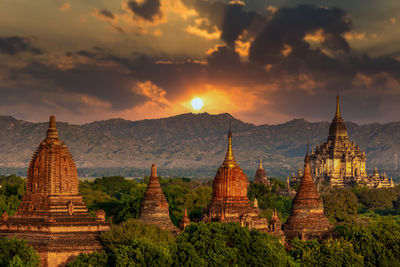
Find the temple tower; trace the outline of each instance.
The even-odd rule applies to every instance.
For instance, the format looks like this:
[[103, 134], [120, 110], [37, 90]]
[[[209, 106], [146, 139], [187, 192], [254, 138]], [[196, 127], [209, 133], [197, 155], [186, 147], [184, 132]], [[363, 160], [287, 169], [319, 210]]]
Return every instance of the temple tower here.
[[162, 191], [157, 174], [157, 169], [155, 164], [152, 164], [151, 169], [151, 173], [146, 191], [143, 199], [141, 203], [139, 220], [144, 222], [158, 226], [163, 229], [168, 230], [175, 232], [177, 229], [172, 223], [169, 216], [169, 206], [167, 201]]
[[229, 127], [228, 138], [228, 145], [225, 159], [219, 168], [213, 181], [213, 192], [212, 199], [208, 207], [203, 214], [203, 221], [212, 221], [235, 222], [239, 223], [243, 226], [263, 230], [268, 230], [268, 223], [266, 219], [259, 217], [258, 208], [252, 206], [247, 196], [248, 181], [247, 177], [237, 163], [234, 157], [232, 147], [232, 133]]
[[180, 224], [180, 229], [183, 231], [186, 227], [186, 226], [190, 224], [190, 220], [187, 213], [187, 209], [185, 207], [184, 216], [181, 221]]
[[384, 177], [380, 177], [368, 176], [366, 172], [366, 153], [360, 149], [359, 146], [349, 140], [347, 129], [340, 112], [340, 99], [338, 94], [336, 100], [336, 112], [329, 129], [329, 134], [326, 142], [322, 142], [320, 146], [317, 145], [311, 152], [311, 170], [312, 174], [318, 183], [322, 181], [328, 182], [331, 186], [342, 187], [352, 187], [359, 183], [364, 183], [368, 188], [385, 187], [392, 187], [391, 183]]
[[79, 194], [77, 169], [72, 157], [65, 144], [59, 138], [55, 118], [51, 115], [46, 138], [42, 141], [31, 159], [26, 180], [26, 192], [20, 204], [15, 216], [4, 218], [0, 221], [0, 235], [26, 239], [38, 252], [41, 258], [42, 266], [54, 266], [65, 265], [67, 261], [80, 253], [88, 253], [102, 249], [98, 237], [102, 231], [109, 230], [109, 226], [105, 219], [104, 211], [97, 211], [97, 218], [93, 218], [88, 212], [85, 204]]
[[311, 239], [315, 238], [319, 239], [323, 239], [329, 235], [329, 233], [333, 226], [329, 222], [324, 213], [323, 203], [321, 199], [311, 176], [310, 161], [308, 150], [305, 158], [304, 175], [299, 188], [293, 202], [293, 208], [292, 213], [283, 227], [283, 230], [287, 239], [292, 239], [296, 237], [306, 239]]
[[265, 169], [264, 169], [262, 164], [262, 160], [260, 158], [259, 167], [256, 172], [255, 177], [253, 181], [254, 183], [258, 183], [266, 185], [268, 188], [270, 185], [270, 183], [267, 177]]

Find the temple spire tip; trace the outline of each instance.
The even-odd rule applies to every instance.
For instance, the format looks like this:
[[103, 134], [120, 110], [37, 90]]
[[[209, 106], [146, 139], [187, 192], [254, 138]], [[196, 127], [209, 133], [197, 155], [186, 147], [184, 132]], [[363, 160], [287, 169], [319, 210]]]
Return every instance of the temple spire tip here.
[[58, 132], [56, 128], [56, 123], [55, 116], [53, 115], [51, 115], [49, 121], [49, 127], [47, 131], [47, 138], [51, 138], [53, 139], [58, 138]]
[[224, 163], [228, 165], [228, 167], [235, 167], [236, 165], [236, 164], [233, 153], [232, 146], [232, 139], [231, 124], [231, 120], [229, 124], [228, 139], [228, 145], [227, 152], [226, 154]]
[[335, 115], [336, 117], [340, 117], [341, 116], [340, 113], [340, 100], [339, 91], [337, 92], [336, 101], [336, 111]]

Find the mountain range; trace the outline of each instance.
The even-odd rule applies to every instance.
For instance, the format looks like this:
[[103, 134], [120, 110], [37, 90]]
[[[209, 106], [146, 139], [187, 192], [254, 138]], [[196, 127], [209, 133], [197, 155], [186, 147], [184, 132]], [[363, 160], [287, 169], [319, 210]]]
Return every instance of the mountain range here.
[[[211, 115], [207, 113], [195, 114], [189, 113], [166, 118], [135, 121], [120, 119], [112, 119], [80, 125], [57, 122], [60, 137], [69, 148], [82, 175], [97, 169], [96, 175], [102, 175], [102, 170], [113, 170], [129, 169], [131, 176], [146, 174], [153, 162], [157, 164], [162, 175], [182, 175], [192, 177], [212, 177], [223, 160], [226, 151], [228, 124], [232, 124], [234, 154], [239, 164], [252, 178], [261, 157], [268, 175], [286, 176], [301, 168], [307, 142], [313, 147], [326, 139], [330, 122], [309, 122], [303, 119], [295, 119], [282, 124], [272, 125], [256, 125], [239, 120], [228, 114]], [[346, 122], [350, 139], [367, 152], [367, 169], [371, 170], [376, 167], [399, 176], [395, 169], [395, 153], [400, 152], [400, 121], [382, 124], [376, 123], [361, 125], [350, 122]], [[45, 136], [48, 123], [34, 123], [16, 119], [9, 116], [0, 116], [0, 169], [19, 168], [26, 170], [33, 152]]]

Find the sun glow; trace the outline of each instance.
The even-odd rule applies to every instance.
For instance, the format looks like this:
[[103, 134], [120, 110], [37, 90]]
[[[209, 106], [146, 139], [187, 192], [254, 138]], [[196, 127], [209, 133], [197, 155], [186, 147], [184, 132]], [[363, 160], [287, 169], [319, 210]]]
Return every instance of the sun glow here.
[[191, 104], [194, 110], [199, 110], [203, 107], [203, 103], [204, 104], [202, 99], [200, 98], [194, 98], [191, 102]]

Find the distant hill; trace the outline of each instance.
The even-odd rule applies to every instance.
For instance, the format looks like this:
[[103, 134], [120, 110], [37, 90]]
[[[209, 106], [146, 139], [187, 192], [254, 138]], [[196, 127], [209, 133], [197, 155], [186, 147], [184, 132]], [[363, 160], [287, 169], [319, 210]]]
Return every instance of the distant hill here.
[[[232, 121], [234, 155], [241, 166], [252, 178], [258, 165], [258, 159], [262, 158], [269, 175], [287, 175], [301, 167], [306, 148], [307, 139], [314, 146], [327, 138], [330, 122], [320, 122], [312, 123], [302, 119], [295, 119], [283, 124], [258, 126], [238, 120], [226, 113], [217, 115], [189, 113], [167, 118], [136, 121], [113, 119], [81, 125], [56, 122], [61, 138], [68, 146], [79, 168], [87, 170], [93, 169], [102, 170], [113, 168], [138, 170], [138, 176], [147, 171], [154, 161], [164, 173], [173, 175], [198, 176], [214, 176], [216, 168], [222, 163], [226, 149], [226, 137], [229, 121]], [[9, 116], [0, 116], [0, 168], [14, 167], [26, 169], [33, 152], [45, 135], [49, 123], [33, 123], [15, 119]], [[376, 123], [363, 125], [347, 122], [350, 139], [355, 141], [361, 148], [366, 150], [368, 160], [367, 168], [372, 169], [376, 166], [387, 171], [392, 171], [394, 167], [394, 152], [400, 152], [400, 122], [382, 124]], [[101, 171], [95, 174], [102, 175]]]

